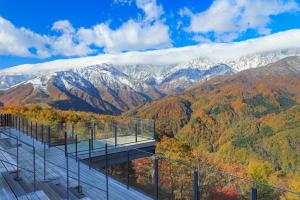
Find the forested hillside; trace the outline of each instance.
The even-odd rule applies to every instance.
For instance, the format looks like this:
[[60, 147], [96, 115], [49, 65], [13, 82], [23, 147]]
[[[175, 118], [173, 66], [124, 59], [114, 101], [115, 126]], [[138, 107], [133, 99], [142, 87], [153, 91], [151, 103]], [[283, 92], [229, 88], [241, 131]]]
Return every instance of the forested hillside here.
[[147, 104], [127, 113], [125, 115], [156, 119], [156, 126], [160, 142], [157, 148], [157, 152], [177, 159], [190, 160], [194, 162], [209, 163], [227, 171], [261, 181], [286, 187], [294, 191], [300, 191], [300, 64], [300, 57], [290, 57], [265, 67], [243, 71], [233, 76], [226, 76], [213, 79], [182, 94], [168, 97]]

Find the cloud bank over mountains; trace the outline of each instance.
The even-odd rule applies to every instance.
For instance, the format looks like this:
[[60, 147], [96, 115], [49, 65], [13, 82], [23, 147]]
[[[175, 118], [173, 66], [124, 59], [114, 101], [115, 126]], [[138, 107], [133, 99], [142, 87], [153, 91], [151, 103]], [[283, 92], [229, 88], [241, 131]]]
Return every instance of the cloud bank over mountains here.
[[[0, 55], [10, 56], [27, 57], [48, 58], [54, 56], [63, 56], [67, 57], [76, 56], [96, 55], [102, 52], [110, 54], [103, 57], [110, 57], [114, 54], [130, 51], [146, 51], [152, 49], [166, 49], [161, 51], [145, 52], [141, 54], [145, 55], [152, 54], [166, 55], [173, 51], [179, 52], [179, 49], [167, 49], [173, 46], [170, 27], [166, 22], [166, 14], [164, 8], [155, 0], [138, 0], [134, 1], [122, 0], [115, 0], [114, 3], [125, 4], [134, 4], [141, 11], [139, 17], [130, 19], [121, 23], [117, 28], [112, 28], [109, 21], [102, 22], [91, 27], [83, 27], [75, 28], [69, 20], [61, 20], [54, 22], [51, 28], [51, 32], [47, 34], [40, 34], [33, 31], [28, 28], [15, 26], [12, 22], [0, 16]], [[201, 44], [215, 42], [230, 42], [237, 38], [248, 30], [254, 30], [260, 35], [267, 35], [272, 32], [267, 26], [271, 20], [270, 16], [274, 16], [288, 12], [299, 12], [299, 5], [293, 0], [255, 0], [251, 1], [243, 0], [215, 0], [207, 10], [199, 12], [195, 12], [187, 8], [182, 8], [178, 14], [179, 17], [189, 19], [189, 23], [184, 25], [184, 31], [191, 35], [191, 39], [199, 41]], [[191, 55], [196, 54], [192, 51], [202, 50], [205, 54], [213, 52], [217, 52], [228, 53], [222, 49], [229, 47], [235, 49], [239, 49], [238, 45], [213, 43], [195, 47], [180, 48], [180, 51], [190, 51]], [[172, 56], [172, 59], [179, 60], [183, 60], [187, 53], [179, 53], [177, 57]]]
[[51, 72], [70, 68], [107, 63], [118, 65], [134, 65], [138, 64], [159, 65], [173, 65], [184, 63], [200, 57], [206, 57], [213, 60], [214, 62], [219, 61], [221, 62], [230, 59], [235, 59], [246, 55], [267, 52], [289, 49], [298, 48], [300, 47], [300, 29], [296, 29], [270, 35], [255, 39], [252, 39], [240, 42], [222, 43], [211, 43], [192, 46], [188, 46], [179, 48], [170, 48], [158, 50], [146, 51], [135, 51], [123, 53], [107, 54], [80, 58], [64, 59], [49, 62], [34, 64], [29, 64], [21, 65], [1, 70], [0, 73], [30, 73], [37, 72], [38, 70]]

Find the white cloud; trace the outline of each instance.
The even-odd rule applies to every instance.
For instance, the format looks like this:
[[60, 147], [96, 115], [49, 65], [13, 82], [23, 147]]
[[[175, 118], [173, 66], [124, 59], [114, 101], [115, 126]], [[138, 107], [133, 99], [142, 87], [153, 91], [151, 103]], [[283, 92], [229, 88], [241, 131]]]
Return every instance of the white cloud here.
[[129, 5], [131, 5], [133, 1], [134, 0], [113, 0], [113, 4]]
[[207, 10], [199, 13], [194, 13], [187, 8], [182, 9], [179, 13], [182, 16], [186, 16], [190, 17], [190, 25], [186, 29], [186, 31], [200, 34], [207, 37], [209, 33], [213, 33], [215, 41], [231, 41], [237, 38], [242, 33], [250, 29], [252, 29], [263, 35], [271, 33], [271, 30], [266, 27], [270, 22], [270, 17], [276, 15], [287, 12], [299, 10], [298, 4], [293, 0], [215, 0]]
[[12, 55], [16, 56], [39, 57], [48, 57], [49, 55], [48, 51], [45, 45], [48, 41], [48, 37], [41, 35], [35, 33], [28, 29], [22, 27], [20, 28], [16, 27], [9, 21], [1, 17], [0, 18], [0, 55]]
[[162, 6], [157, 4], [156, 0], [137, 0], [136, 3], [137, 7], [143, 10], [145, 14], [145, 19], [143, 20], [150, 20], [148, 21], [158, 20], [164, 12]]
[[54, 37], [51, 38], [51, 54], [54, 55], [76, 56], [82, 56], [87, 55], [94, 52], [87, 44], [80, 42], [77, 38], [77, 34], [75, 30], [71, 24], [68, 20], [62, 20], [55, 22], [52, 27], [52, 30], [56, 31], [61, 33], [61, 35]]
[[150, 24], [142, 22], [138, 22], [131, 20], [129, 20], [116, 30], [112, 30], [107, 24], [103, 23], [95, 26], [91, 29], [87, 29], [81, 28], [78, 32], [78, 36], [80, 40], [88, 45], [95, 45], [100, 47], [104, 47], [105, 52], [116, 52], [136, 50], [145, 50], [151, 48], [162, 48], [171, 46], [171, 43], [168, 32], [169, 30], [167, 26], [160, 22], [155, 22], [154, 24]]
[[53, 30], [57, 31], [61, 31], [63, 33], [74, 33], [75, 30], [74, 29], [70, 22], [67, 20], [59, 20], [61, 21], [57, 21], [53, 24], [52, 29]]
[[49, 57], [54, 55], [77, 56], [90, 54], [94, 51], [83, 43], [79, 43], [76, 38], [76, 34], [74, 29], [70, 23], [66, 20], [58, 21], [53, 24], [52, 30], [57, 32], [60, 34], [57, 36], [41, 35], [23, 27], [16, 27], [9, 21], [1, 17], [0, 18], [0, 55], [10, 55], [24, 57], [35, 57], [42, 58]]
[[52, 72], [64, 69], [104, 63], [121, 64], [125, 65], [132, 64], [144, 64], [161, 65], [178, 64], [186, 62], [199, 57], [207, 57], [216, 61], [220, 60], [233, 59], [238, 58], [245, 55], [263, 52], [282, 50], [290, 48], [298, 48], [298, 53], [300, 48], [300, 29], [295, 29], [270, 35], [255, 39], [248, 40], [240, 42], [220, 43], [213, 43], [182, 47], [140, 52], [131, 52], [115, 54], [104, 54], [97, 56], [59, 60], [37, 64], [30, 64], [17, 66], [0, 71], [2, 73], [35, 73], [39, 71], [43, 72], [47, 71]]
[[[123, 23], [116, 29], [112, 29], [109, 23], [101, 23], [89, 28], [82, 27], [76, 30], [68, 20], [61, 20], [54, 23], [51, 30], [57, 34], [51, 35], [40, 35], [28, 29], [15, 27], [11, 22], [0, 17], [0, 55], [11, 55], [27, 57], [49, 57], [54, 55], [73, 56], [84, 56], [98, 51], [95, 47], [100, 48], [104, 48], [105, 52], [116, 52], [164, 48], [172, 46], [172, 42], [169, 36], [169, 27], [163, 22], [161, 18], [164, 12], [162, 6], [157, 4], [155, 0], [136, 0], [136, 6], [143, 11], [143, 18], [135, 20], [131, 19]], [[130, 1], [120, 0], [116, 2], [123, 3]]]
[[160, 19], [163, 12], [162, 6], [156, 4], [156, 0], [136, 0], [137, 7], [144, 11], [144, 18], [141, 20], [129, 20], [123, 23], [119, 28], [115, 29], [110, 28], [109, 23], [102, 23], [95, 26], [91, 28], [80, 28], [77, 34], [79, 41], [88, 45], [94, 45], [100, 47], [104, 47], [105, 52], [116, 52], [137, 50], [141, 50], [163, 48], [171, 46], [171, 40], [169, 36], [169, 27], [163, 23]]

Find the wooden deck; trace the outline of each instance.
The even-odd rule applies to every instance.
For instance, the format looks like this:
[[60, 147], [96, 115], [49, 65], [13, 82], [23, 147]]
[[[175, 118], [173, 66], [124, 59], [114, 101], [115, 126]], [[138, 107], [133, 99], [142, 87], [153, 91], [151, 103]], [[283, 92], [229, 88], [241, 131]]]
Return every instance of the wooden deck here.
[[[36, 181], [40, 182], [51, 181], [57, 181], [62, 185], [61, 189], [66, 188], [68, 181], [69, 183], [69, 188], [74, 188], [78, 186], [78, 175], [77, 171], [78, 167], [78, 163], [73, 157], [68, 157], [69, 175], [69, 180], [67, 180], [67, 159], [63, 150], [62, 147], [52, 147], [50, 148], [46, 147], [45, 156], [46, 154], [46, 175], [45, 173], [46, 180], [44, 180], [44, 145], [36, 141], [24, 134], [10, 128], [0, 128], [0, 133], [10, 134], [16, 137], [19, 136], [21, 141], [30, 144], [34, 144], [36, 156]], [[80, 184], [86, 199], [107, 199], [106, 180], [106, 175], [98, 171], [91, 169], [85, 164], [80, 162]], [[108, 177], [108, 199], [117, 200], [128, 200], [151, 199], [151, 198], [142, 193], [137, 191], [132, 188], [127, 189], [126, 185], [112, 178]], [[33, 173], [28, 171], [33, 171], [33, 148], [27, 145], [23, 144], [19, 148], [19, 157], [20, 175], [22, 179], [32, 183], [33, 181]], [[16, 164], [16, 143], [3, 134], [1, 134], [0, 141], [0, 153], [0, 159], [5, 159]], [[12, 171], [16, 170], [16, 166], [7, 165], [0, 167], [0, 169]], [[140, 143], [135, 145], [146, 145], [141, 139]], [[98, 143], [96, 144], [100, 146], [105, 143]], [[124, 141], [124, 149], [126, 145]], [[6, 140], [11, 142], [4, 141]]]

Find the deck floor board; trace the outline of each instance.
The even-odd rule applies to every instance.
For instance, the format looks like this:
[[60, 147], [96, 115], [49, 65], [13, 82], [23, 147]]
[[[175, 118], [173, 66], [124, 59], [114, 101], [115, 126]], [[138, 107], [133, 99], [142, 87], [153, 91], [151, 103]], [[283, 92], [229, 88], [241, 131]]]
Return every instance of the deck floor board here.
[[[80, 162], [81, 185], [82, 185], [84, 194], [91, 199], [106, 199], [106, 175], [94, 169], [90, 169], [86, 164]], [[46, 180], [51, 179], [59, 179], [60, 182], [66, 186], [67, 184], [66, 168], [67, 164], [64, 150], [60, 147], [53, 147], [49, 148], [46, 145]], [[112, 178], [108, 177], [108, 189], [109, 199], [116, 200], [129, 200], [149, 199], [153, 199], [146, 195], [132, 188], [128, 189], [124, 184]], [[20, 136], [20, 140], [29, 144], [34, 144], [36, 153], [36, 181], [44, 181], [44, 145], [40, 142], [33, 140], [28, 136], [17, 131], [17, 130], [9, 128], [2, 128], [0, 131], [16, 136]], [[33, 169], [33, 160], [32, 147], [22, 144], [19, 148], [19, 165], [27, 169]], [[78, 163], [73, 157], [68, 157], [69, 169], [69, 187], [78, 187], [78, 176], [77, 171]], [[22, 170], [22, 178], [33, 181], [33, 174], [25, 170]], [[14, 154], [13, 149], [8, 149], [8, 151]], [[5, 137], [2, 133], [1, 138]], [[7, 154], [6, 157], [10, 157]], [[0, 158], [1, 160], [1, 153]], [[89, 183], [91, 184], [84, 184]]]

